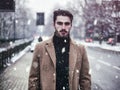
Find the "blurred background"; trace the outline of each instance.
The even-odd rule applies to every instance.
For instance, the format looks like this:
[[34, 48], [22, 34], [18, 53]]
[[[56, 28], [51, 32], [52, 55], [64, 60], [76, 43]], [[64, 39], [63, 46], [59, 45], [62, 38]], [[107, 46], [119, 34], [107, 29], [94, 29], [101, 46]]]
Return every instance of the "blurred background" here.
[[27, 90], [28, 84], [28, 77], [32, 59], [33, 52], [36, 44], [47, 39], [52, 36], [54, 32], [53, 21], [53, 11], [57, 9], [66, 9], [70, 11], [74, 16], [71, 33], [71, 37], [77, 42], [85, 45], [87, 51], [90, 64], [90, 71], [92, 78], [92, 90], [120, 90], [120, 59], [119, 61], [120, 55], [120, 0], [43, 0], [2, 0], [0, 3], [0, 90]]
[[[56, 9], [57, 9], [61, 8], [70, 10], [74, 15], [73, 28], [72, 32], [71, 33], [72, 37], [80, 39], [86, 39], [86, 41], [90, 41], [90, 42], [95, 40], [99, 41], [102, 39], [103, 41], [107, 41], [112, 40], [115, 42], [112, 44], [116, 45], [117, 42], [120, 42], [120, 1], [118, 0], [73, 0], [75, 1], [69, 0], [62, 1], [56, 0], [49, 1], [45, 0], [44, 1], [38, 0], [14, 0], [3, 0], [1, 3], [5, 1], [10, 3], [8, 7], [6, 3], [6, 7], [4, 4], [4, 7], [1, 7], [0, 11], [0, 43], [2, 43], [6, 41], [13, 41], [21, 39], [34, 38], [34, 36], [39, 35], [46, 36], [50, 36], [53, 34], [54, 30], [52, 24], [52, 12]], [[45, 22], [44, 25], [36, 25], [37, 13], [38, 13], [40, 12], [44, 13], [45, 19], [44, 20], [43, 22]], [[49, 33], [48, 31], [49, 28]], [[90, 39], [92, 40], [87, 40]]]

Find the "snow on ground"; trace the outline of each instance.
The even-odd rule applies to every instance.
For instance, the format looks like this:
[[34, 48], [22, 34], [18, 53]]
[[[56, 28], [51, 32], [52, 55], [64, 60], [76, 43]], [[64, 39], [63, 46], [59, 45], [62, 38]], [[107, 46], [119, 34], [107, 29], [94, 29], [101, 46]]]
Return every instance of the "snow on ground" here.
[[110, 45], [103, 41], [101, 45], [100, 45], [98, 41], [90, 42], [86, 42], [82, 40], [81, 41], [77, 40], [76, 39], [77, 43], [80, 43], [85, 45], [85, 46], [98, 47], [103, 49], [116, 51], [119, 52], [120, 50], [120, 43], [116, 43], [118, 44], [113, 46], [111, 45]]
[[30, 48], [30, 46], [28, 46], [18, 54], [15, 55], [11, 60], [13, 63], [23, 56]]

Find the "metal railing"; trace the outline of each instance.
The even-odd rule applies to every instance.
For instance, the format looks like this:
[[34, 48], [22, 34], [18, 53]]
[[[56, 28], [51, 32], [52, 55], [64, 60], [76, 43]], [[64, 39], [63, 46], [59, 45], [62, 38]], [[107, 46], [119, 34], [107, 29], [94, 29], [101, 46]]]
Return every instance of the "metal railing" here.
[[1, 51], [0, 54], [0, 70], [5, 67], [7, 67], [8, 62], [9, 63], [12, 63], [11, 58], [15, 55], [17, 54], [24, 49], [25, 49], [25, 47], [31, 44], [31, 41], [27, 41], [29, 42], [25, 42], [17, 45], [11, 46], [7, 48], [6, 49]]

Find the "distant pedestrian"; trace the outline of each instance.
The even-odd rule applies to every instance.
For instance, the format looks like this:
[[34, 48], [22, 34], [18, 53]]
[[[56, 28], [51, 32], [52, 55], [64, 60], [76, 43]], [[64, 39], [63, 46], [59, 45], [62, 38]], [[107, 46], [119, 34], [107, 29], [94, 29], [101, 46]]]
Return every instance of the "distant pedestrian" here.
[[58, 10], [54, 11], [54, 17], [53, 17], [55, 32], [53, 37], [46, 41], [44, 41], [38, 44], [35, 49], [32, 63], [30, 71], [29, 79], [29, 83], [28, 88], [30, 90], [91, 90], [91, 77], [89, 73], [89, 64], [86, 51], [83, 45], [79, 45], [74, 42], [70, 37], [70, 32], [72, 25], [73, 16], [69, 11], [65, 10]]
[[43, 41], [41, 35], [38, 39], [39, 42]]
[[103, 36], [100, 36], [99, 40], [99, 44], [102, 44], [103, 38]]

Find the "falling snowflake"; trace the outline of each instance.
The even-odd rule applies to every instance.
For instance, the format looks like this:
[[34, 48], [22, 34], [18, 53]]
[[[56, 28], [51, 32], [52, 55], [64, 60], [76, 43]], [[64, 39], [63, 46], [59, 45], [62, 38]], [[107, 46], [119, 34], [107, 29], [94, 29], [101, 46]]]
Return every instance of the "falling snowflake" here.
[[118, 76], [115, 76], [116, 79], [118, 79]]
[[47, 51], [45, 54], [46, 55], [48, 55]]
[[13, 68], [16, 72], [16, 68], [17, 67]]
[[66, 52], [65, 51], [65, 47], [62, 48], [62, 53]]
[[66, 43], [67, 42], [65, 38], [64, 42]]
[[26, 67], [26, 72], [28, 73], [30, 69], [30, 67]]
[[98, 86], [95, 86], [96, 89], [98, 89]]
[[60, 63], [64, 63], [64, 60], [61, 60]]
[[76, 70], [77, 73], [79, 73], [79, 70]]
[[89, 71], [89, 74], [93, 73], [92, 72], [91, 68]]
[[65, 87], [63, 85], [63, 90], [65, 90]]
[[53, 77], [54, 76], [57, 74], [53, 73]]
[[38, 63], [37, 62], [33, 62], [33, 67], [36, 68], [38, 67]]

